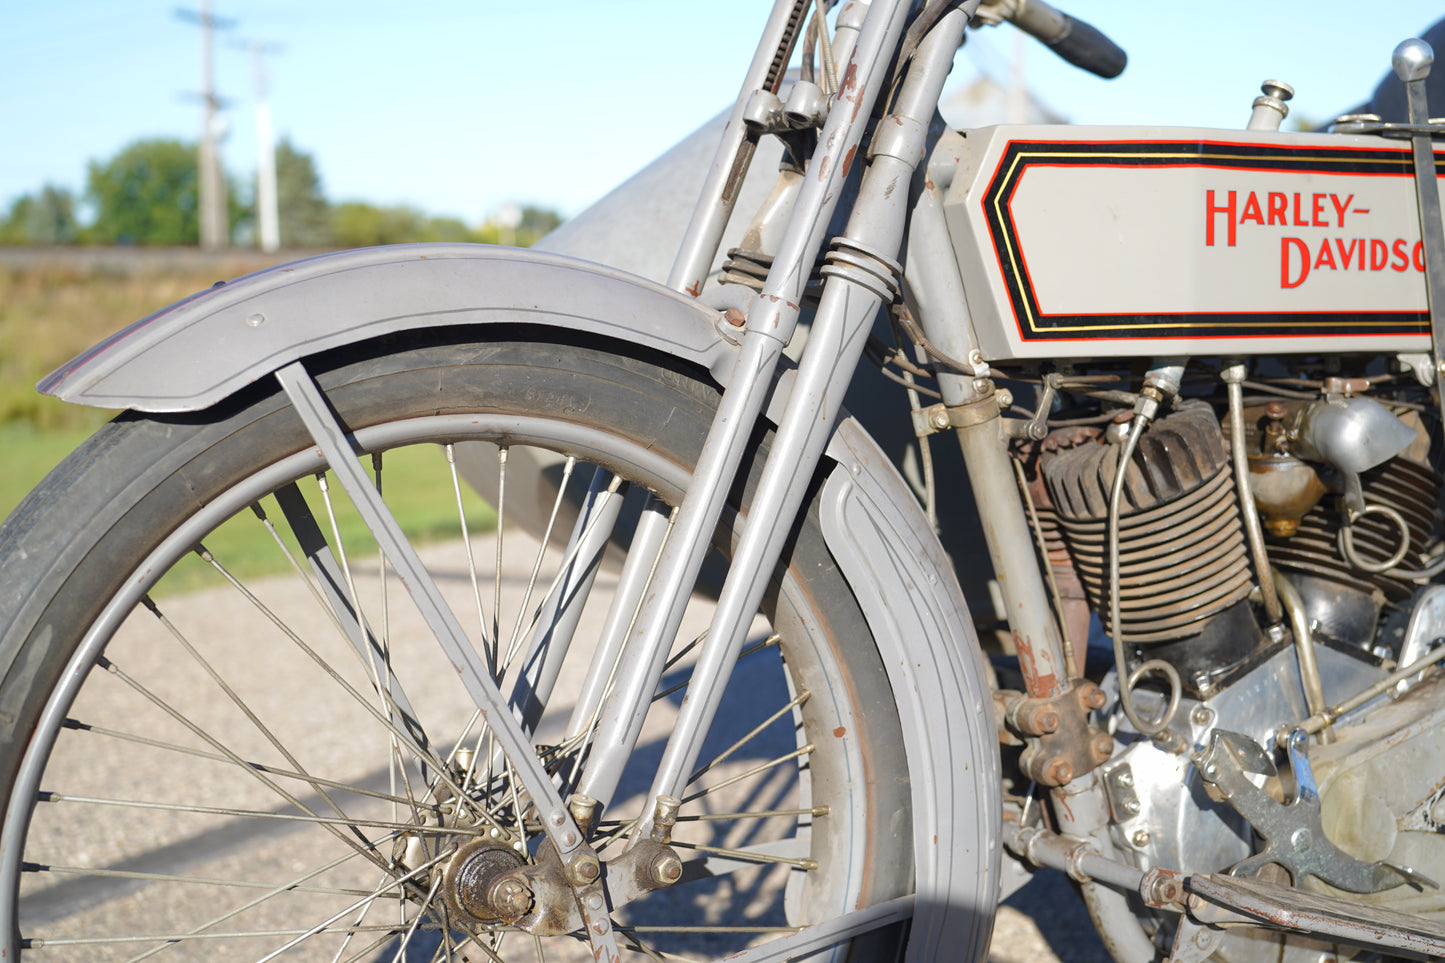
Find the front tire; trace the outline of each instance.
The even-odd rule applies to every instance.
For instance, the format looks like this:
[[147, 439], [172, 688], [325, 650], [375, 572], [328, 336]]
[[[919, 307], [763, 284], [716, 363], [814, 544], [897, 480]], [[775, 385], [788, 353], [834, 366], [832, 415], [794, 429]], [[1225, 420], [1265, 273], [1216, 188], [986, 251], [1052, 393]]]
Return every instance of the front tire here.
[[[577, 936], [536, 938], [500, 923], [460, 919], [447, 871], [464, 845], [524, 866], [536, 858], [539, 826], [448, 665], [362, 531], [349, 529], [345, 499], [283, 395], [265, 385], [199, 416], [120, 418], [65, 461], [0, 530], [0, 710], [7, 722], [0, 767], [11, 788], [0, 854], [0, 931], [22, 959], [237, 959], [558, 960], [592, 958]], [[682, 884], [646, 895], [613, 913], [625, 957], [714, 957], [909, 891], [911, 881], [908, 776], [892, 691], [865, 623], [810, 517], [803, 517], [754, 627], [752, 652], [739, 663], [674, 834], [687, 869]], [[502, 515], [490, 537], [478, 532], [488, 514], [451, 471], [459, 447], [481, 444], [563, 458], [574, 493], [598, 470], [655, 499], [650, 512], [677, 504], [717, 401], [716, 390], [666, 360], [619, 356], [609, 345], [550, 342], [530, 336], [479, 345], [441, 335], [425, 346], [342, 352], [308, 364], [399, 516], [448, 514], [423, 556], [508, 693], [562, 560]], [[614, 572], [602, 570], [592, 587], [567, 663], [531, 734], [565, 791], [585, 768], [589, 720], [571, 712], [590, 667]], [[687, 646], [706, 626], [707, 599], [696, 599], [634, 757], [593, 841], [604, 861], [617, 855], [641, 806], [691, 659]], [[724, 556], [740, 522], [731, 510], [715, 545]], [[279, 560], [283, 575], [245, 576], [245, 567]], [[270, 559], [250, 560], [254, 540], [239, 528], [261, 533]], [[333, 584], [311, 570], [329, 552]]]

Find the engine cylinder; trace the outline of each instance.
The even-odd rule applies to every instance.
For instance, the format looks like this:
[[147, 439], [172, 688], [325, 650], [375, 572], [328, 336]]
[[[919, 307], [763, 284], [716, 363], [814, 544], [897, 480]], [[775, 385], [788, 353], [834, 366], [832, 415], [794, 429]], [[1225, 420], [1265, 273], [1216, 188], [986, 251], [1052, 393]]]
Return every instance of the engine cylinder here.
[[[1120, 521], [1121, 622], [1123, 641], [1136, 644], [1166, 642], [1197, 635], [1207, 621], [1249, 595], [1254, 579], [1222, 431], [1210, 405], [1187, 401], [1149, 428], [1140, 439], [1126, 472]], [[1057, 515], [1059, 531], [1072, 556], [1092, 606], [1104, 617], [1108, 617], [1107, 526], [1108, 501], [1120, 457], [1116, 445], [1095, 443], [1046, 453], [1039, 465]]]

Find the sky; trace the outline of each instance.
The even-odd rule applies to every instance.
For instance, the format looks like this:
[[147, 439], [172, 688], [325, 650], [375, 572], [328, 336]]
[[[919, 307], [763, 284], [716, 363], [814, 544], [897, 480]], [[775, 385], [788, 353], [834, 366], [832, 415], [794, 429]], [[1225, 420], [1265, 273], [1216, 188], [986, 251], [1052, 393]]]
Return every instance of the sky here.
[[[249, 181], [256, 167], [253, 59], [243, 44], [255, 40], [276, 46], [265, 62], [275, 130], [315, 158], [328, 199], [410, 205], [476, 225], [504, 204], [535, 204], [573, 215], [732, 101], [770, 4], [761, 0], [614, 0], [610, 2], [483, 0], [213, 0], [213, 15], [233, 24], [216, 35], [216, 87], [229, 104], [223, 159], [232, 175]], [[1364, 100], [1388, 67], [1393, 46], [1445, 15], [1445, 0], [1384, 0], [1210, 4], [1177, 0], [1069, 0], [1056, 5], [1104, 30], [1129, 52], [1131, 65], [1118, 80], [1102, 81], [1072, 68], [1032, 41], [1024, 47], [1024, 75], [1038, 99], [1075, 122], [1242, 127], [1264, 78], [1287, 80], [1298, 91], [1293, 106], [1303, 116], [1324, 120]], [[176, 12], [200, 0], [0, 0], [0, 208], [49, 182], [82, 193], [89, 161], [105, 159], [142, 137], [200, 137], [201, 30]], [[952, 83], [964, 83], [982, 70], [1006, 81], [1015, 44], [1004, 27], [979, 31], [956, 62]]]

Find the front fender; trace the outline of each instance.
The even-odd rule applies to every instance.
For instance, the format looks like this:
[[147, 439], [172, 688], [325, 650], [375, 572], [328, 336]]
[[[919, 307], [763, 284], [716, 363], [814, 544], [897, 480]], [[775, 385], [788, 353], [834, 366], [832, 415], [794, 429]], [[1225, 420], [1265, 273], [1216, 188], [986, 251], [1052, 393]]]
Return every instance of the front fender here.
[[734, 353], [713, 327], [715, 313], [679, 293], [613, 268], [542, 252], [482, 245], [416, 244], [354, 250], [304, 259], [223, 283], [145, 318], [104, 341], [40, 381], [39, 389], [64, 401], [91, 406], [158, 412], [190, 411], [207, 407], [292, 361], [326, 350], [392, 333], [428, 327], [510, 321], [556, 326], [624, 339], [701, 364], [724, 381]]
[[[73, 360], [41, 383], [41, 389], [68, 402], [160, 412], [202, 409], [302, 356], [391, 333], [444, 325], [525, 322], [599, 334], [673, 355], [705, 368], [725, 386], [736, 350], [716, 329], [716, 313], [671, 290], [611, 268], [540, 252], [471, 245], [407, 245], [318, 256], [237, 279], [152, 315]], [[862, 425], [846, 416], [831, 441], [822, 517], [824, 535], [869, 624], [890, 678], [902, 724], [911, 782], [917, 896], [909, 959], [982, 958], [990, 928], [973, 924], [992, 915], [998, 892], [1000, 815], [998, 759], [991, 698], [966, 601], [942, 547], [903, 478]], [[789, 370], [779, 378], [767, 415], [777, 422], [794, 378]], [[963, 946], [964, 933], [973, 933], [974, 946]]]

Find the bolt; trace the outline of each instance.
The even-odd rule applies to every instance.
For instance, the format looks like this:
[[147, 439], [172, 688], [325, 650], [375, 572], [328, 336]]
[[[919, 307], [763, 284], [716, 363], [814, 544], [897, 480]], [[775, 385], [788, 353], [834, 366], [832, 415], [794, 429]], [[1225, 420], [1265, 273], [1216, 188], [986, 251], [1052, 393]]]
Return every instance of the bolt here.
[[488, 895], [488, 903], [499, 916], [506, 920], [513, 921], [523, 916], [531, 910], [535, 902], [534, 894], [524, 883], [517, 879], [509, 877], [501, 877], [492, 887]]
[[1213, 711], [1205, 706], [1201, 705], [1195, 707], [1191, 714], [1191, 720], [1197, 725], [1202, 727], [1207, 726], [1212, 722], [1214, 715]]
[[1106, 760], [1112, 754], [1114, 747], [1114, 741], [1108, 734], [1100, 734], [1093, 739], [1092, 748], [1096, 759], [1100, 761]]
[[948, 413], [943, 407], [938, 407], [931, 412], [930, 419], [930, 423], [933, 428], [940, 430], [947, 429], [950, 425], [950, 418]]
[[561, 809], [555, 809], [549, 815], [549, 821], [553, 826], [560, 827], [564, 825], [568, 816], [565, 811]]
[[1202, 771], [1202, 775], [1207, 779], [1212, 780], [1218, 775], [1218, 770], [1216, 765], [1211, 763], [1205, 766]]
[[987, 378], [975, 378], [972, 383], [972, 387], [975, 392], [981, 395], [988, 395], [992, 393], [994, 386], [992, 381]]
[[1213, 946], [1215, 939], [1215, 934], [1209, 930], [1205, 929], [1201, 929], [1194, 935], [1193, 940], [1197, 947], [1201, 949], [1206, 950]]
[[1137, 800], [1129, 800], [1124, 807], [1125, 811], [1131, 815], [1137, 815], [1141, 810], [1141, 803]]
[[1057, 710], [1052, 705], [1041, 705], [1034, 708], [1029, 714], [1027, 727], [1030, 732], [1042, 735], [1054, 732], [1058, 729], [1061, 723], [1061, 718]]
[[1120, 786], [1126, 788], [1130, 788], [1134, 786], [1134, 778], [1130, 769], [1124, 768], [1117, 777], [1117, 781]]
[[654, 857], [649, 868], [649, 873], [652, 880], [660, 886], [667, 886], [677, 882], [681, 878], [683, 868], [680, 860], [674, 853], [663, 851]]
[[596, 880], [600, 874], [600, 863], [597, 857], [590, 853], [585, 852], [576, 856], [569, 865], [570, 870], [573, 881], [579, 885], [586, 885]]
[[253, 313], [246, 318], [246, 325], [253, 327], [259, 327], [265, 323], [266, 319], [264, 315], [259, 313]]
[[1081, 693], [1084, 704], [1087, 708], [1095, 710], [1103, 708], [1107, 702], [1107, 695], [1100, 687], [1093, 685], [1089, 685], [1084, 688]]
[[1150, 843], [1151, 839], [1150, 833], [1146, 830], [1141, 829], [1134, 832], [1131, 837], [1133, 845], [1140, 848], [1144, 848]]
[[1313, 841], [1312, 834], [1308, 828], [1299, 828], [1291, 835], [1290, 840], [1295, 849], [1300, 852], [1306, 852], [1311, 848]]
[[1047, 785], [1060, 786], [1067, 784], [1073, 777], [1073, 769], [1070, 761], [1061, 756], [1056, 756], [1048, 763], [1044, 781]]
[[741, 327], [745, 325], [746, 321], [746, 316], [736, 308], [729, 308], [725, 313], [723, 317], [726, 322], [735, 327]]
[[1179, 902], [1183, 897], [1183, 885], [1177, 878], [1165, 875], [1160, 875], [1151, 880], [1149, 886], [1149, 899], [1154, 902], [1167, 904]]

